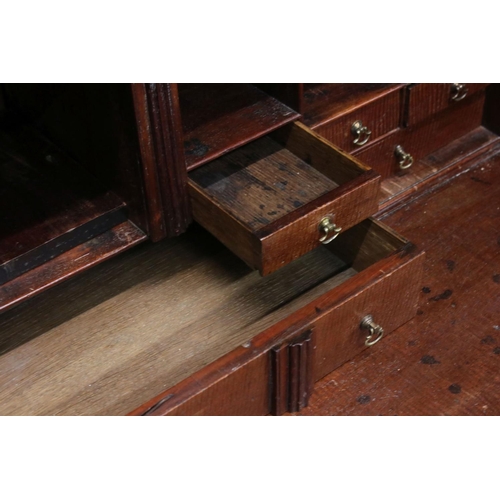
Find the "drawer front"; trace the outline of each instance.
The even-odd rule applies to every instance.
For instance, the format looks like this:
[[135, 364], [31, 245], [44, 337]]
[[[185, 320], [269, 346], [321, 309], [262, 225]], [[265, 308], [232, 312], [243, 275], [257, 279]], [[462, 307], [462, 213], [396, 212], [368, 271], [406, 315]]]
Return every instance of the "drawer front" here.
[[335, 118], [328, 122], [313, 128], [316, 132], [347, 152], [354, 152], [373, 143], [386, 134], [398, 128], [400, 123], [402, 89], [397, 89], [392, 92], [353, 111]]
[[461, 84], [435, 83], [431, 84], [423, 83], [411, 85], [407, 89], [405, 119], [404, 121], [406, 126], [412, 126], [443, 110], [456, 105], [463, 100], [467, 100], [478, 92], [485, 89], [488, 84], [483, 83]]
[[[383, 338], [415, 315], [421, 283], [424, 254], [379, 222], [368, 220], [344, 234], [332, 246], [331, 250], [359, 272], [341, 284], [327, 291], [283, 320], [264, 331], [242, 346], [217, 360], [134, 411], [132, 415], [250, 415], [281, 414], [287, 411], [297, 411], [306, 406], [315, 382], [365, 349], [383, 349]], [[360, 325], [369, 314], [384, 331], [381, 341], [367, 347], [366, 340], [370, 332]], [[381, 333], [377, 330], [371, 340], [376, 340]]]
[[403, 175], [411, 170], [411, 165], [408, 169], [403, 169], [408, 163], [401, 154], [397, 154], [396, 149], [399, 145], [403, 152], [410, 155], [414, 163], [441, 147], [473, 130], [481, 125], [484, 102], [484, 91], [469, 99], [458, 102], [455, 106], [416, 126], [397, 130], [389, 136], [373, 146], [354, 154], [358, 158], [364, 163], [380, 173], [383, 179], [396, 175]]
[[[367, 348], [376, 350], [378, 342], [370, 347], [366, 345], [369, 330], [361, 327], [363, 320], [369, 316], [373, 318], [373, 323], [383, 328], [383, 337], [411, 319], [415, 315], [422, 274], [422, 261], [416, 260], [400, 267], [386, 276], [381, 277], [365, 288], [360, 293], [353, 296], [315, 321], [314, 326], [316, 338], [316, 357], [314, 365], [314, 378], [316, 382]], [[369, 342], [375, 341], [378, 337], [378, 332], [372, 332], [373, 336]], [[377, 348], [384, 347], [382, 341]]]
[[192, 202], [194, 219], [210, 232], [251, 267], [259, 270], [263, 276], [275, 271], [327, 241], [340, 231], [344, 231], [375, 213], [380, 185], [380, 176], [300, 123], [295, 123], [281, 129], [271, 136], [264, 137], [190, 173], [189, 190]]

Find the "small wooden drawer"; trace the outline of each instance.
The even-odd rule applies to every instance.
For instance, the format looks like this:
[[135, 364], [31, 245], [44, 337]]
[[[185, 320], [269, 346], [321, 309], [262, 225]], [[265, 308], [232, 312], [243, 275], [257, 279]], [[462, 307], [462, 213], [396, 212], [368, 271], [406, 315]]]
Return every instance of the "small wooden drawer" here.
[[402, 88], [394, 88], [391, 92], [364, 104], [353, 111], [349, 110], [338, 116], [313, 128], [316, 132], [342, 149], [349, 152], [354, 152], [361, 149], [366, 145], [370, 145], [386, 134], [398, 128], [400, 124]]
[[422, 83], [408, 86], [406, 90], [406, 105], [404, 122], [405, 126], [412, 126], [445, 109], [456, 105], [463, 100], [467, 99], [486, 88], [488, 84], [484, 83], [453, 84], [445, 83]]
[[[296, 122], [267, 135], [189, 173], [189, 186], [194, 219], [210, 232], [251, 267], [267, 275], [322, 244], [320, 239], [329, 239], [336, 233], [333, 224], [343, 232], [376, 212], [380, 176], [300, 123]], [[323, 229], [329, 220], [331, 224], [327, 229]]]
[[[470, 98], [457, 103], [449, 109], [442, 112], [415, 126], [399, 129], [378, 143], [359, 152], [353, 154], [364, 163], [380, 173], [383, 179], [396, 175], [404, 175], [412, 170], [412, 166], [419, 160], [452, 141], [468, 133], [481, 125], [484, 102], [484, 92], [480, 92]], [[399, 145], [402, 152], [410, 156], [405, 160], [402, 154], [398, 154], [396, 149]]]
[[[415, 315], [421, 283], [424, 254], [407, 241], [379, 222], [369, 219], [342, 234], [329, 245], [315, 250], [321, 257], [322, 264], [315, 272], [319, 278], [318, 270], [331, 266], [338, 269], [324, 281], [309, 286], [307, 291], [253, 324], [251, 332], [232, 333], [233, 342], [240, 342], [239, 347], [219, 357], [212, 353], [213, 361], [133, 411], [130, 415], [250, 415], [281, 414], [287, 411], [298, 411], [307, 405], [315, 382], [365, 349], [383, 349], [383, 338]], [[291, 280], [282, 269], [282, 279]], [[333, 259], [330, 263], [324, 257], [325, 252]], [[314, 259], [311, 254], [302, 258]]]

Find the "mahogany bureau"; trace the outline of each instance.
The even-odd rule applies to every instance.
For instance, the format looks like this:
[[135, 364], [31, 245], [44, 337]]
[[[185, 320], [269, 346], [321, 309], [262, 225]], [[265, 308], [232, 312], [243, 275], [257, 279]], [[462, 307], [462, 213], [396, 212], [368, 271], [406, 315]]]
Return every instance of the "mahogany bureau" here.
[[265, 415], [299, 411], [307, 405], [315, 383], [366, 348], [383, 349], [383, 338], [415, 315], [425, 254], [378, 219], [459, 172], [466, 161], [486, 155], [498, 144], [500, 88], [497, 84], [212, 84], [22, 85], [3, 84], [0, 88], [0, 354], [0, 414]]

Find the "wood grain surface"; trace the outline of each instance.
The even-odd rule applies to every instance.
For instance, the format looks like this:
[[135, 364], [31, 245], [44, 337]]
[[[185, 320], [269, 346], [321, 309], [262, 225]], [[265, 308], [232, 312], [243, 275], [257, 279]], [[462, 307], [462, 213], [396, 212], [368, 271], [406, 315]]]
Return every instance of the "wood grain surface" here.
[[412, 127], [403, 128], [391, 133], [373, 145], [353, 153], [357, 158], [381, 174], [383, 179], [393, 176], [403, 176], [411, 173], [412, 167], [406, 170], [400, 170], [399, 161], [394, 152], [397, 145], [401, 145], [406, 152], [412, 155], [414, 161], [418, 161], [432, 152], [469, 133], [481, 125], [484, 105], [484, 93], [480, 92], [471, 98], [457, 103], [452, 107]]
[[178, 84], [184, 134], [185, 156], [188, 170], [195, 168], [253, 140], [299, 117], [298, 113], [276, 99], [249, 84]]
[[[380, 214], [389, 210], [392, 211], [416, 193], [422, 193], [450, 177], [454, 172], [459, 173], [464, 168], [470, 168], [470, 161], [492, 148], [496, 148], [500, 140], [499, 136], [483, 127], [478, 127], [471, 132], [458, 138], [423, 158], [416, 161], [409, 171], [403, 175], [397, 175], [386, 178], [382, 181], [379, 199]], [[468, 163], [465, 167], [463, 162]]]
[[1, 345], [0, 370], [0, 414], [124, 414], [250, 339], [258, 333], [357, 273], [323, 247], [267, 278], [261, 278], [204, 231], [194, 229], [185, 236], [153, 245], [147, 244], [118, 257], [0, 316]]
[[[368, 348], [363, 344], [366, 334], [360, 327], [361, 320], [370, 310], [369, 306], [374, 299], [385, 307], [372, 310], [383, 321], [388, 333], [414, 315], [424, 254], [392, 231], [372, 220], [368, 220], [339, 236], [328, 248], [336, 253], [342, 249], [343, 260], [354, 263], [359, 273], [340, 285], [327, 289], [313, 301], [307, 303], [282, 320], [263, 331], [249, 341], [137, 408], [131, 415], [263, 415], [283, 407], [283, 400], [279, 395], [284, 386], [297, 388], [296, 383], [305, 389], [309, 386], [308, 353], [305, 365], [296, 365], [300, 371], [276, 369], [275, 349], [282, 344], [291, 345], [300, 340], [308, 330], [312, 330], [311, 363], [313, 380], [318, 380], [328, 363], [341, 363], [341, 357]], [[402, 302], [388, 302], [386, 297], [395, 295], [403, 297]], [[308, 399], [305, 395], [294, 402], [300, 404]], [[334, 352], [324, 357], [325, 350], [332, 347]], [[276, 376], [284, 376], [277, 389]], [[319, 371], [313, 358], [320, 359]], [[351, 240], [360, 243], [350, 247]], [[364, 255], [358, 260], [358, 254]]]
[[305, 124], [311, 127], [319, 126], [333, 118], [350, 112], [355, 109], [394, 91], [394, 90], [403, 88], [405, 84], [369, 83], [360, 84], [344, 83], [339, 83], [335, 84], [327, 83], [322, 84], [304, 84], [303, 111], [303, 119]]
[[349, 152], [361, 150], [365, 145], [358, 145], [353, 142], [356, 136], [352, 133], [351, 128], [354, 122], [359, 121], [370, 130], [370, 134], [369, 139], [366, 145], [375, 143], [378, 139], [399, 127], [401, 122], [402, 104], [402, 89], [396, 86], [392, 92], [383, 95], [379, 98], [369, 102], [351, 112], [337, 116], [319, 126], [314, 126], [313, 129], [321, 135], [345, 151]]
[[343, 152], [298, 121], [281, 128], [270, 136], [263, 137], [190, 173], [189, 189], [192, 201], [194, 218], [251, 267], [260, 271], [264, 277], [320, 245], [319, 222], [328, 215], [344, 231], [377, 212], [377, 199], [380, 179], [378, 175], [351, 156]]
[[[457, 105], [460, 101], [451, 100], [452, 88], [452, 83], [420, 83], [411, 85], [406, 88], [406, 108], [404, 112], [404, 120], [405, 126], [411, 126], [447, 108]], [[476, 93], [485, 89], [490, 84], [480, 83], [469, 83], [465, 85], [467, 89], [467, 93], [463, 100], [467, 100]]]
[[0, 314], [27, 299], [31, 298], [48, 289], [138, 244], [146, 239], [146, 235], [129, 221], [127, 221], [60, 255], [3, 285], [0, 289]]
[[500, 154], [498, 150], [476, 162], [473, 169], [464, 169], [463, 174], [391, 215], [385, 221], [425, 250], [427, 254], [417, 316], [382, 342], [381, 350], [366, 351], [317, 383], [308, 408], [302, 411], [302, 415], [500, 415], [500, 409], [500, 245]]
[[337, 187], [336, 183], [269, 137], [263, 137], [257, 141], [242, 147], [223, 157], [193, 171], [189, 178], [223, 209], [228, 212], [252, 231], [258, 230]]
[[190, 204], [187, 189], [187, 178], [183, 142], [183, 135], [179, 105], [177, 84], [131, 84], [141, 154], [145, 196], [148, 208], [149, 228], [148, 234], [152, 241], [158, 241], [166, 236], [171, 237], [183, 233], [192, 221]]

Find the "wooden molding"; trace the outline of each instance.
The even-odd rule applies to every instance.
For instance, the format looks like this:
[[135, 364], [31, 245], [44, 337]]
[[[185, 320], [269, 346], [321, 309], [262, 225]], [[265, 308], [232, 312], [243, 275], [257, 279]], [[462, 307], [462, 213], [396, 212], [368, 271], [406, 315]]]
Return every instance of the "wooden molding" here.
[[167, 236], [175, 236], [184, 232], [191, 221], [191, 212], [187, 188], [187, 173], [184, 156], [181, 118], [176, 84], [131, 84], [138, 130], [150, 225], [150, 238], [155, 242]]
[[306, 407], [313, 389], [313, 356], [314, 346], [312, 329], [308, 329], [290, 341], [274, 348], [270, 351], [271, 359], [271, 382], [272, 386], [270, 412], [275, 415], [280, 415], [286, 412], [297, 412]]

